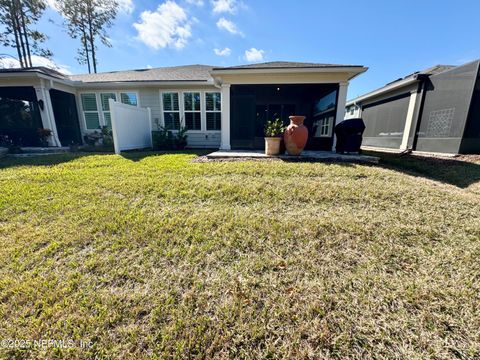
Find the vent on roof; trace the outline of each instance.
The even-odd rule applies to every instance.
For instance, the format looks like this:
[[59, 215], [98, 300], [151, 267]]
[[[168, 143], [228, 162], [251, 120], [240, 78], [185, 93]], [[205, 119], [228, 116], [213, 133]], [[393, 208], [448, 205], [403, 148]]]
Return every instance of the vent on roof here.
[[136, 69], [133, 71], [138, 72], [144, 72], [149, 70], [151, 69]]
[[386, 84], [385, 86], [388, 85], [392, 84], [399, 81], [403, 80], [403, 78], [399, 78], [397, 79], [392, 81]]

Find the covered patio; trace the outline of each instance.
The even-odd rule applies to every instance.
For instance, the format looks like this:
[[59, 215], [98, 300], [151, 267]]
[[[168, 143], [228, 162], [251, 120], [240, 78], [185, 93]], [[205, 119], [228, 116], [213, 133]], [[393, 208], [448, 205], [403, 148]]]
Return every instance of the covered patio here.
[[42, 67], [34, 67], [25, 69], [0, 69], [0, 135], [7, 136], [16, 145], [24, 147], [37, 147], [42, 146], [38, 133], [39, 129], [48, 129], [52, 132], [48, 139], [48, 146], [67, 146], [73, 143], [82, 144], [81, 133], [77, 111], [77, 107], [74, 88], [71, 81], [62, 74], [54, 70]]
[[221, 150], [255, 149], [260, 150], [264, 148], [263, 130], [268, 120], [281, 119], [286, 126], [289, 122], [288, 117], [292, 115], [302, 115], [306, 117], [305, 124], [309, 130], [309, 137], [306, 149], [328, 151], [334, 149], [336, 141], [333, 129], [344, 117], [348, 83], [353, 78], [366, 71], [366, 67], [354, 65], [344, 65], [285, 62], [271, 62], [267, 63], [218, 68], [213, 68], [211, 74], [217, 87], [221, 88], [222, 96]]
[[309, 131], [309, 140], [307, 144], [307, 149], [316, 150], [331, 150], [333, 141], [333, 125], [335, 117], [339, 84], [277, 84], [273, 85], [262, 84], [258, 85], [231, 85], [231, 107], [236, 110], [231, 112], [231, 149], [264, 149], [264, 128], [269, 120], [281, 119], [284, 125], [289, 125], [289, 115], [298, 114], [306, 116], [305, 124]]

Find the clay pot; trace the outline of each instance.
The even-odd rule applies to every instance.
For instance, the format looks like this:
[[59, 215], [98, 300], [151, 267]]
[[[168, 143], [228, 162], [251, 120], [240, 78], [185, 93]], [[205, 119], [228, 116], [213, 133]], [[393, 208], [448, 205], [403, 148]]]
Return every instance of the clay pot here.
[[303, 124], [305, 116], [289, 116], [290, 121], [290, 125], [286, 129], [284, 133], [284, 137], [285, 145], [288, 154], [296, 156], [300, 155], [304, 148], [307, 142], [308, 138], [308, 130]]
[[268, 155], [278, 155], [280, 152], [281, 137], [265, 137], [265, 154]]

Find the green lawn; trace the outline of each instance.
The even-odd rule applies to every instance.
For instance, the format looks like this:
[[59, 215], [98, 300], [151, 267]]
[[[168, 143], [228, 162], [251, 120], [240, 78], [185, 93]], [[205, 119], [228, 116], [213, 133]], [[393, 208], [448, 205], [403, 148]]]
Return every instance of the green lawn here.
[[[0, 160], [0, 339], [75, 341], [71, 348], [35, 345], [28, 349], [0, 349], [1, 357], [32, 358], [138, 358], [153, 355], [162, 358], [333, 358], [480, 359], [480, 163], [454, 161], [447, 163], [386, 155], [379, 166], [268, 161], [194, 163], [194, 153], [170, 154], [133, 153], [126, 155], [69, 155]], [[80, 348], [79, 341], [91, 342], [92, 347]]]

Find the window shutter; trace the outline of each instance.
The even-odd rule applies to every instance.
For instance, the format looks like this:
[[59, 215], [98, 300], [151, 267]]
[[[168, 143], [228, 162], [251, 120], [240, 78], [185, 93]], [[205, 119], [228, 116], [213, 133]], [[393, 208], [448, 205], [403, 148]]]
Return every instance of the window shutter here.
[[83, 110], [86, 111], [95, 111], [99, 110], [97, 108], [96, 97], [94, 93], [90, 93], [86, 94], [81, 94], [82, 106]]

